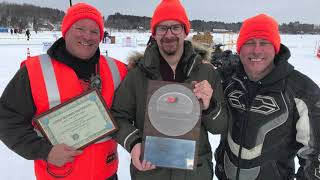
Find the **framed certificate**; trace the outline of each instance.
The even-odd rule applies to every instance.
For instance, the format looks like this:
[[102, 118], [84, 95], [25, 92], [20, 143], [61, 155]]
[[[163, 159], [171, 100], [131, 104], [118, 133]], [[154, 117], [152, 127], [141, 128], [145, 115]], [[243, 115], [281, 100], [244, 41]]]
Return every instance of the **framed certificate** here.
[[100, 93], [97, 89], [93, 89], [74, 98], [51, 109], [35, 118], [34, 120], [42, 133], [52, 145], [64, 143], [77, 149], [81, 149], [103, 138], [116, 131], [118, 128], [111, 116], [111, 115]]
[[150, 80], [149, 82], [147, 98], [147, 107], [145, 116], [143, 138], [143, 159], [149, 161], [156, 166], [170, 168], [189, 170], [196, 170], [197, 159], [198, 143], [200, 135], [200, 128], [201, 106], [199, 101], [192, 91], [191, 85], [187, 84], [176, 83]]

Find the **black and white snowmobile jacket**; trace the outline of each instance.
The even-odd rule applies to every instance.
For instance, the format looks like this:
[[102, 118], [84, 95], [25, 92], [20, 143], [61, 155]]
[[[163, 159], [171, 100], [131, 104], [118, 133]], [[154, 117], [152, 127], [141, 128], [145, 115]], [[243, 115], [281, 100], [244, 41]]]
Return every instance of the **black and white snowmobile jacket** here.
[[250, 81], [244, 71], [241, 63], [236, 67], [224, 69], [221, 73], [222, 75], [225, 97], [230, 109], [231, 118], [228, 131], [224, 136], [215, 154], [217, 164], [216, 169], [216, 173], [219, 179], [245, 180], [293, 180], [295, 176], [294, 158], [298, 156], [302, 163], [300, 173], [304, 174], [309, 179], [320, 179], [320, 172], [319, 167], [320, 163], [320, 89], [310, 78], [296, 70], [288, 62], [290, 55], [289, 49], [282, 44], [280, 51], [276, 56], [274, 62], [276, 67], [265, 77], [261, 80], [257, 82]]

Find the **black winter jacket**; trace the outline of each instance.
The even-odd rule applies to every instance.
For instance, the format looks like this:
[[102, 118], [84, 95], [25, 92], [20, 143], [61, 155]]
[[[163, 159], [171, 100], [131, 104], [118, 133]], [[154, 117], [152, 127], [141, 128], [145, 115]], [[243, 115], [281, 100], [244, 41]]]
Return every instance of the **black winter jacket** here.
[[268, 75], [258, 82], [251, 82], [246, 75], [241, 64], [239, 66], [225, 69], [221, 71], [224, 81], [223, 85], [226, 100], [228, 103], [232, 117], [230, 121], [228, 132], [221, 142], [215, 156], [217, 162], [216, 171], [218, 178], [222, 179], [257, 180], [293, 180], [295, 175], [294, 158], [297, 154], [305, 164], [304, 171], [308, 179], [316, 179], [315, 172], [319, 172], [320, 132], [320, 92], [319, 88], [311, 79], [294, 69], [294, 67], [288, 63], [290, 52], [286, 46], [281, 45], [280, 53], [276, 56], [274, 61], [276, 66]]
[[[196, 55], [190, 42], [186, 41], [184, 47], [184, 54], [179, 63], [181, 67], [176, 67], [182, 69], [185, 78], [184, 82], [187, 83], [194, 81], [208, 80], [214, 90], [214, 98], [216, 103], [210, 112], [204, 112], [205, 116], [202, 117], [202, 121], [199, 144], [197, 171], [191, 171], [168, 169], [159, 167], [151, 171], [141, 172], [136, 169], [131, 164], [131, 175], [132, 179], [147, 180], [204, 180], [212, 180], [213, 175], [212, 154], [211, 147], [208, 138], [207, 130], [215, 134], [223, 132], [226, 128], [227, 119], [226, 118], [226, 111], [224, 103], [220, 78], [218, 74], [210, 64], [202, 64], [200, 56]], [[136, 143], [141, 141], [144, 124], [147, 94], [148, 80], [163, 80], [160, 71], [160, 55], [157, 44], [153, 42], [146, 50], [143, 57], [138, 63], [136, 67], [129, 71], [125, 79], [123, 80], [115, 94], [112, 109], [112, 115], [121, 129], [112, 136], [129, 152]]]

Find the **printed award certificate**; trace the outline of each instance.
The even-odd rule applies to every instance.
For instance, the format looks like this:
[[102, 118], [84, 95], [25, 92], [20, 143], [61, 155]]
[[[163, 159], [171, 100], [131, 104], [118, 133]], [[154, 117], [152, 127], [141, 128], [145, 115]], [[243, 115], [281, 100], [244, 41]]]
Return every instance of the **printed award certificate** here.
[[77, 149], [81, 149], [92, 143], [93, 143], [103, 138], [117, 130], [117, 127], [108, 110], [102, 97], [97, 89], [93, 89], [78, 96], [47, 111], [34, 119], [39, 128], [42, 133], [50, 142], [53, 145], [64, 143]]

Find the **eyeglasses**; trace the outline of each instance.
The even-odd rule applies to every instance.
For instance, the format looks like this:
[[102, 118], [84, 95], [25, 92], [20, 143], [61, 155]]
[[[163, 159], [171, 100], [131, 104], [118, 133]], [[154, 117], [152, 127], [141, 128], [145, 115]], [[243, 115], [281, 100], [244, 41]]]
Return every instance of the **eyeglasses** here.
[[183, 32], [184, 26], [181, 24], [175, 24], [170, 26], [162, 25], [158, 25], [156, 28], [156, 34], [161, 35], [163, 35], [167, 33], [168, 29], [170, 29], [172, 34], [177, 35], [178, 35]]

